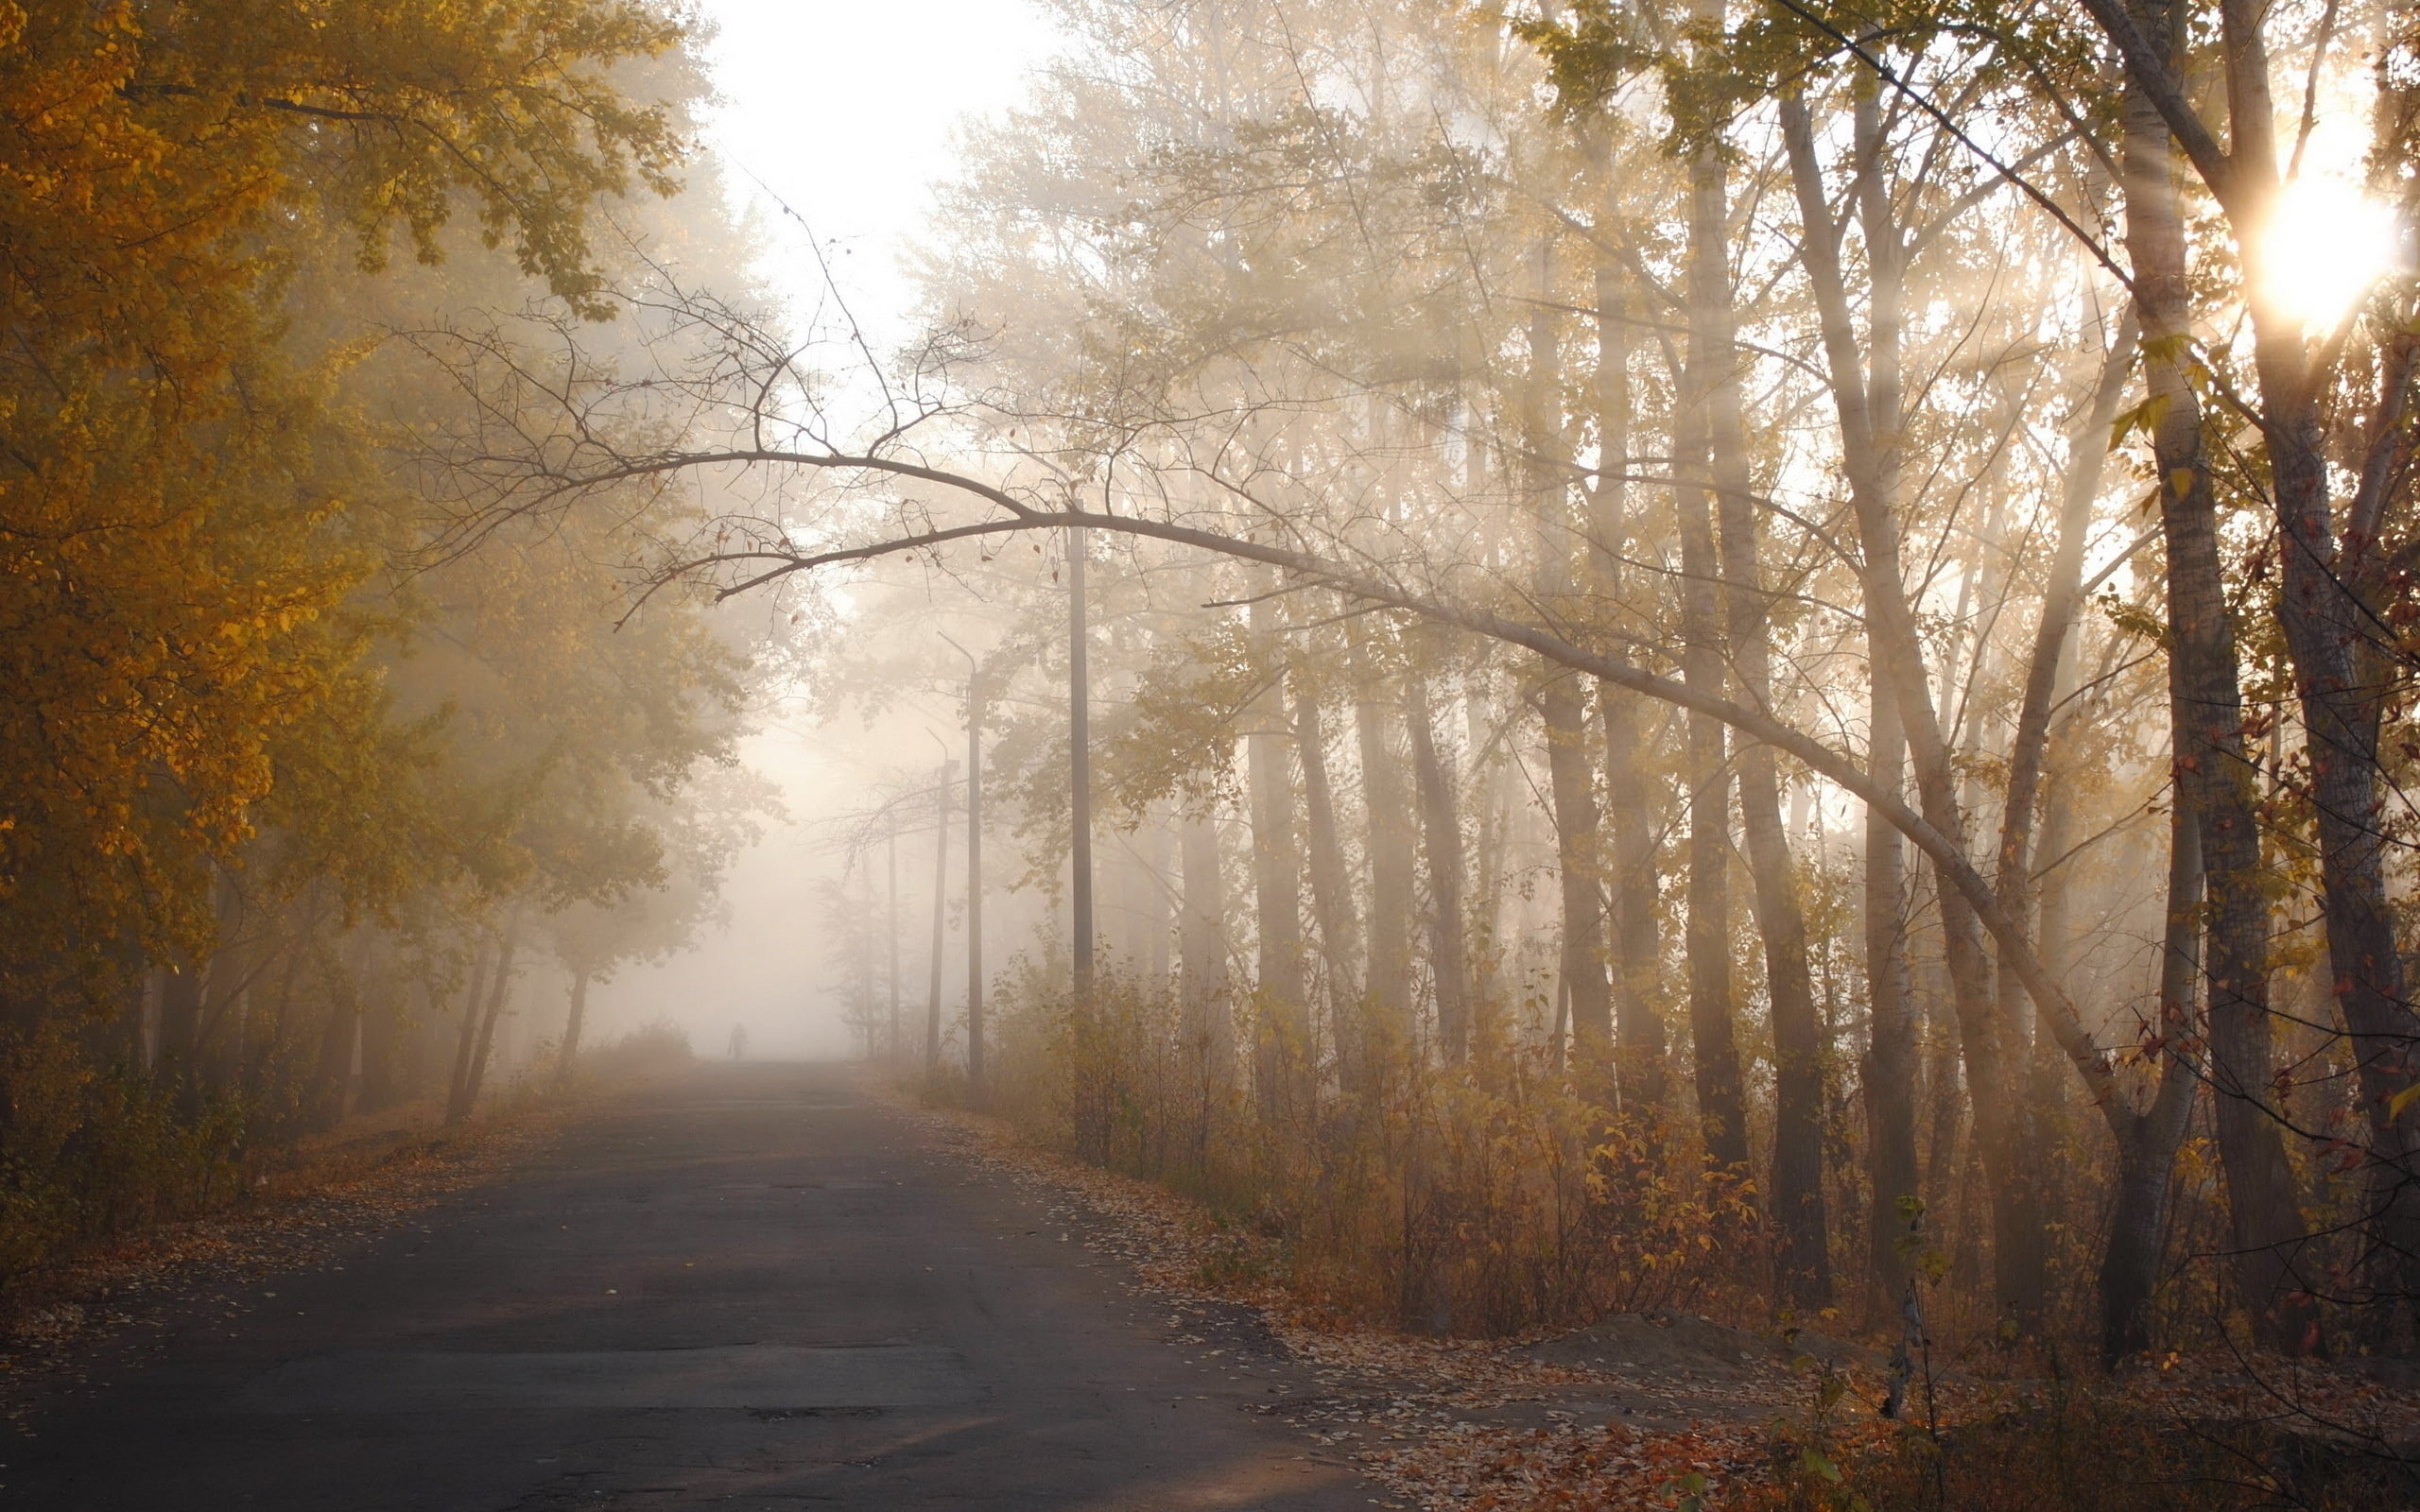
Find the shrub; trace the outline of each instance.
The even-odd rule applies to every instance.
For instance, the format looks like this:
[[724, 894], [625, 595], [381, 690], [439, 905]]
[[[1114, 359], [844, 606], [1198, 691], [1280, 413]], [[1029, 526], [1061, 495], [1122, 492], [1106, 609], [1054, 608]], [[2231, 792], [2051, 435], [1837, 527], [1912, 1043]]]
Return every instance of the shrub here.
[[[1667, 1157], [1686, 1144], [1681, 1128], [1608, 1110], [1574, 1075], [1532, 1053], [1498, 1050], [1461, 1067], [1432, 1067], [1407, 1046], [1366, 1046], [1347, 1081], [1278, 1035], [1251, 1003], [1239, 1016], [1242, 1048], [1185, 1019], [1171, 992], [1114, 971], [1101, 973], [1085, 1012], [1021, 964], [998, 997], [991, 1105], [1046, 1144], [1201, 1197], [1234, 1225], [1254, 1227], [1281, 1240], [1291, 1286], [1353, 1316], [1433, 1333], [1504, 1334], [1584, 1322], [1609, 1311], [1701, 1305], [1753, 1246], [1722, 1243], [1753, 1232], [1745, 1186], [1696, 1175], [1698, 1161]], [[1254, 1074], [1278, 1093], [1255, 1099], [1245, 1084]]]
[[581, 1054], [579, 1069], [597, 1078], [607, 1080], [628, 1079], [686, 1065], [693, 1059], [693, 1049], [686, 1030], [666, 1020], [659, 1019]]

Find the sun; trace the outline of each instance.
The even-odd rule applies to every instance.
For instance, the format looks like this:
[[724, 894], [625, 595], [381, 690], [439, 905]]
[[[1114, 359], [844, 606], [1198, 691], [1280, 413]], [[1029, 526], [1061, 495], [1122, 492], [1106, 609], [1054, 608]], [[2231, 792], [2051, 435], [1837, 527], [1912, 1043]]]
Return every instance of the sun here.
[[2290, 182], [2280, 194], [2260, 244], [2256, 295], [2265, 309], [2301, 324], [2308, 331], [2328, 331], [2341, 322], [2396, 263], [2399, 240], [2394, 209], [2368, 198], [2359, 185], [2342, 178], [2307, 176]]

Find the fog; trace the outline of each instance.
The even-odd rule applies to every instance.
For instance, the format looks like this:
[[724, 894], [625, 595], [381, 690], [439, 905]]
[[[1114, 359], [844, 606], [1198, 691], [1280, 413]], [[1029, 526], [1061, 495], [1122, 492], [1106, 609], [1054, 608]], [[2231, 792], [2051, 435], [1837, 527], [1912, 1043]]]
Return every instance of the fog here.
[[[1336, 1312], [1410, 1330], [1509, 1335], [1704, 1298], [1750, 1314], [2139, 1354], [2166, 1343], [2342, 1352], [2420, 1307], [2420, 110], [2408, 14], [2323, 1], [1864, 9], [1832, 0], [1439, 5], [1411, 0], [1081, 0], [403, 7], [411, 29], [193, 37], [232, 0], [114, 9], [106, 38], [55, 5], [0, 57], [27, 191], [0, 209], [0, 1266], [206, 1205], [272, 1150], [567, 1106], [706, 1057], [867, 1057], [904, 1092], [1008, 1118], [1033, 1143], [1218, 1199]], [[370, 55], [393, 45], [460, 72], [443, 92]]]
[[838, 1015], [828, 952], [821, 947], [816, 882], [841, 873], [828, 832], [832, 799], [867, 781], [867, 773], [831, 742], [781, 721], [778, 706], [739, 747], [738, 761], [772, 782], [784, 812], [735, 862], [723, 884], [725, 918], [705, 927], [693, 946], [662, 961], [630, 969], [591, 991], [590, 1006], [600, 1033], [610, 1038], [661, 1020], [681, 1025], [700, 1054], [726, 1054], [733, 1027], [744, 1027], [749, 1050], [754, 1055], [829, 1057], [848, 1055], [860, 1048]]
[[[717, 31], [708, 54], [719, 100], [706, 117], [708, 142], [731, 193], [766, 242], [752, 271], [792, 309], [814, 309], [837, 285], [878, 345], [894, 345], [911, 333], [917, 292], [903, 261], [934, 210], [933, 186], [956, 168], [955, 144], [964, 121], [995, 112], [1016, 100], [1058, 35], [1042, 9], [1024, 0], [941, 0], [915, 9], [916, 46], [901, 47], [898, 11], [836, 0], [716, 0], [705, 9]], [[864, 1041], [841, 1022], [836, 973], [815, 889], [848, 869], [838, 829], [890, 773], [882, 741], [821, 728], [804, 705], [804, 689], [762, 686], [739, 760], [773, 784], [785, 814], [736, 862], [722, 885], [728, 921], [709, 926], [692, 950], [622, 972], [591, 998], [601, 1029], [610, 1035], [662, 1019], [683, 1026], [701, 1054], [727, 1052], [732, 1026], [744, 1026], [752, 1054], [831, 1056], [861, 1053]], [[957, 743], [956, 712], [934, 699], [929, 723]], [[908, 936], [920, 964], [929, 918], [929, 893]], [[811, 230], [832, 261], [830, 282], [806, 242]], [[924, 976], [908, 971], [912, 1006], [925, 1009]], [[929, 863], [920, 847], [911, 863], [928, 887]], [[962, 1005], [962, 984], [953, 971], [948, 991]]]

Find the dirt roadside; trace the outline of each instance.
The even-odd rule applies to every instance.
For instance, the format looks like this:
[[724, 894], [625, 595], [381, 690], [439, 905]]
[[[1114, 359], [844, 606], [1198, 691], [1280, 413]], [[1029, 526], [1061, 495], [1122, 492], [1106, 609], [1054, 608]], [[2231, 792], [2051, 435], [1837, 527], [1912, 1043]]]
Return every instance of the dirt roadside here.
[[[1914, 1383], [1905, 1424], [1879, 1416], [1889, 1386], [1882, 1350], [1813, 1336], [1785, 1340], [1687, 1315], [1617, 1315], [1552, 1341], [1441, 1340], [1351, 1325], [1305, 1306], [1274, 1280], [1276, 1243], [1217, 1221], [1204, 1207], [1148, 1182], [1088, 1166], [1029, 1143], [1003, 1120], [926, 1105], [868, 1075], [869, 1089], [941, 1131], [967, 1158], [1032, 1191], [1090, 1248], [1132, 1268], [1138, 1290], [1164, 1310], [1169, 1342], [1203, 1360], [1286, 1365], [1318, 1383], [1262, 1405], [1387, 1488], [1386, 1507], [1445, 1509], [1726, 1504], [1725, 1491], [1765, 1482], [1816, 1441], [1843, 1457], [1910, 1432], [1954, 1437], [1966, 1426], [2038, 1415], [2078, 1384], [1943, 1355], [1930, 1383]], [[2175, 1355], [2096, 1387], [2125, 1407], [2194, 1430], [2212, 1424], [2270, 1426], [2312, 1441], [2420, 1451], [2420, 1382], [2361, 1366]]]

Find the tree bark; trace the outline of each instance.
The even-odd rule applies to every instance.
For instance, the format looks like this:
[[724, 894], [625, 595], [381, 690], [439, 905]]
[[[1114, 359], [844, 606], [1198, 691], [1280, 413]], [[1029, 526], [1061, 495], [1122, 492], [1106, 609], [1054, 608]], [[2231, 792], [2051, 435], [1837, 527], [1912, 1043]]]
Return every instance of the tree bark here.
[[901, 917], [899, 902], [897, 852], [897, 816], [892, 813], [885, 849], [887, 895], [884, 926], [887, 950], [886, 982], [887, 1016], [885, 1057], [894, 1070], [899, 1062], [903, 1031], [901, 1008]]
[[1254, 1091], [1265, 1118], [1295, 1117], [1305, 1110], [1297, 1083], [1308, 1053], [1300, 867], [1293, 785], [1284, 717], [1284, 678], [1279, 669], [1275, 606], [1264, 596], [1251, 607], [1251, 623], [1257, 655], [1272, 682], [1255, 708], [1254, 724], [1245, 737], [1251, 804], [1258, 953], [1254, 1037]]
[[[2099, 496], [2109, 437], [2133, 363], [2135, 318], [2130, 310], [2108, 352], [2092, 396], [2070, 437], [2057, 542], [2045, 584], [2042, 606], [2009, 753], [1996, 881], [2001, 907], [2021, 923], [2031, 924], [2034, 915], [2033, 845], [2055, 695], [2082, 596], [2082, 565], [2090, 529], [2092, 506]], [[1997, 978], [2003, 1016], [2014, 1023], [2031, 1016], [2022, 982], [2002, 964]]]
[[1232, 1022], [1227, 998], [1228, 985], [1224, 883], [1215, 818], [1204, 812], [1186, 816], [1179, 836], [1183, 894], [1180, 930], [1181, 1019], [1185, 1043], [1197, 1058], [1205, 1097], [1222, 1097], [1234, 1082], [1234, 1049]]
[[1566, 986], [1575, 1053], [1583, 1065], [1600, 1065], [1613, 1049], [1614, 1019], [1605, 959], [1603, 866], [1599, 852], [1599, 816], [1585, 707], [1585, 683], [1560, 669], [1551, 669], [1540, 699], [1547, 742], [1563, 925], [1558, 977]]
[[360, 1052], [361, 1072], [356, 1102], [360, 1111], [374, 1112], [392, 1106], [405, 1097], [406, 1043], [406, 997], [398, 971], [375, 973], [367, 987]]
[[[1584, 681], [1547, 662], [1539, 699], [1547, 742], [1550, 801], [1556, 840], [1561, 919], [1558, 1003], [1565, 1006], [1582, 1064], [1601, 1064], [1612, 1047], [1612, 1004], [1605, 962], [1602, 863], [1598, 851], [1599, 815], [1595, 791], [1596, 773], [1586, 729]], [[1524, 400], [1529, 490], [1536, 515], [1539, 598], [1547, 612], [1558, 620], [1577, 620], [1572, 596], [1573, 524], [1568, 505], [1570, 471], [1560, 404], [1561, 341], [1553, 300], [1551, 242], [1542, 238], [1537, 250], [1537, 295], [1528, 331], [1530, 369]]]
[[[2200, 951], [2203, 865], [2199, 821], [2181, 788], [2170, 814], [2170, 854], [2156, 1031], [2160, 1077], [2151, 1108], [2135, 1116], [2129, 1138], [2120, 1139], [2118, 1192], [2100, 1274], [2103, 1360], [2111, 1365], [2151, 1348], [2153, 1303], [2174, 1162], [2187, 1129], [2197, 1081], [2194, 1069], [2184, 1061], [2179, 1045], [2192, 1036], [2194, 993], [2201, 971]], [[2172, 717], [2182, 718], [2181, 684], [2170, 666]]]
[[[1871, 1039], [1861, 1084], [1867, 1115], [1872, 1211], [1869, 1215], [1868, 1258], [1876, 1315], [1887, 1315], [1900, 1305], [1910, 1271], [1899, 1242], [1910, 1229], [1899, 1208], [1903, 1199], [1922, 1200], [1916, 1133], [1918, 1032], [1905, 935], [1906, 894], [1903, 840], [1898, 832], [1869, 808], [1864, 825], [1863, 929]], [[1890, 680], [1878, 674], [1870, 680], [1869, 771], [1876, 783], [1895, 792], [1904, 782], [1905, 742]]]
[[567, 1091], [573, 1085], [583, 1027], [587, 994], [592, 978], [587, 971], [574, 972], [565, 1026], [556, 1066], [555, 1088], [558, 1092]]
[[1464, 937], [1464, 855], [1452, 771], [1436, 742], [1426, 676], [1416, 671], [1407, 677], [1408, 723], [1430, 894], [1428, 927], [1440, 1058], [1449, 1065], [1461, 1065], [1471, 1050], [1470, 986]]
[[455, 1110], [462, 1106], [487, 990], [487, 977], [492, 958], [493, 942], [483, 930], [475, 953], [470, 981], [464, 997], [463, 1011], [446, 1096], [446, 1123], [456, 1122], [458, 1116]]
[[[1955, 843], [1967, 833], [1955, 767], [1932, 698], [1929, 676], [1904, 577], [1895, 501], [1899, 427], [1898, 345], [1901, 323], [1903, 240], [1889, 214], [1876, 136], [1859, 111], [1859, 196], [1873, 284], [1869, 327], [1861, 345], [1839, 259], [1839, 242], [1805, 100], [1792, 98], [1780, 106], [1784, 140], [1805, 235], [1803, 259], [1815, 302], [1863, 561], [1860, 565], [1870, 656], [1892, 681], [1923, 815], [1933, 829]], [[2009, 1030], [1997, 1011], [1975, 902], [1957, 888], [1951, 868], [1936, 856], [1943, 952], [1992, 1208], [1995, 1288], [2002, 1303], [2028, 1326], [2038, 1321], [2046, 1301], [2045, 1246], [2037, 1184], [2023, 1134], [2023, 1105], [2017, 1093]]]
[[[2290, 1351], [2318, 1347], [2316, 1305], [2295, 1271], [2307, 1241], [2273, 1098], [2267, 901], [2264, 893], [2255, 773], [2246, 756], [2235, 630], [2227, 611], [2215, 500], [2198, 397], [2183, 368], [2189, 307], [2186, 242], [2169, 129], [2138, 86], [2125, 102], [2125, 238], [2134, 267], [2147, 353], [2147, 380], [2159, 412], [2152, 430], [2166, 551], [2169, 648], [2179, 718], [2173, 757], [2176, 781], [2199, 821], [2207, 916], [2207, 1011], [2219, 1149], [2227, 1182], [2238, 1285], [2260, 1343]], [[2160, 7], [2155, 25], [2169, 48], [2168, 9]]]
[[[1728, 730], [1720, 721], [1693, 710], [1686, 718], [1689, 829], [1685, 943], [1699, 1115], [1709, 1162], [1717, 1169], [1745, 1173], [1749, 1159], [1741, 1074], [1735, 1038], [1728, 875], [1731, 861]], [[1681, 528], [1681, 680], [1692, 691], [1718, 697], [1727, 687], [1718, 613], [1719, 558], [1714, 536], [1705, 414], [1716, 367], [1731, 355], [1705, 351], [1701, 334], [1693, 328], [1684, 387], [1686, 406], [1673, 426], [1676, 472], [1675, 506]], [[1718, 150], [1711, 145], [1700, 149], [1692, 168], [1693, 200], [1703, 196], [1703, 180], [1723, 171]], [[1693, 264], [1720, 251], [1697, 250]], [[1693, 235], [1701, 227], [1693, 211]]]
[[1304, 781], [1305, 813], [1313, 910], [1325, 969], [1325, 998], [1340, 1082], [1352, 1082], [1351, 1068], [1361, 1053], [1356, 1034], [1359, 993], [1356, 979], [1357, 928], [1327, 762], [1326, 736], [1318, 698], [1307, 691], [1297, 691], [1295, 701], [1296, 745]]
[[463, 1121], [475, 1111], [493, 1050], [495, 1029], [510, 992], [514, 958], [517, 949], [519, 925], [517, 918], [509, 925], [496, 959], [485, 1011], [481, 1014], [477, 1040], [458, 1105], [449, 1107], [446, 1122], [450, 1125]]
[[1664, 955], [1660, 912], [1662, 879], [1658, 844], [1641, 757], [1646, 744], [1639, 701], [1623, 691], [1600, 682], [1602, 717], [1607, 748], [1608, 833], [1613, 849], [1613, 979], [1620, 988], [1615, 1025], [1616, 1085], [1623, 1108], [1647, 1115], [1668, 1103], [1668, 1037], [1665, 1019]]
[[[2394, 686], [2393, 633], [2366, 593], [2381, 586], [2388, 566], [2375, 552], [2375, 521], [2356, 521], [2340, 540], [2324, 414], [2330, 378], [2299, 318], [2261, 300], [2263, 239], [2257, 232], [2239, 234], [2251, 303], [2262, 423], [2278, 525], [2282, 588], [2276, 607], [2294, 677], [2310, 769], [2309, 794], [2318, 835], [2329, 963], [2370, 1127], [2371, 1228], [2377, 1241], [2376, 1281], [2420, 1307], [2420, 1101], [2408, 1094], [2420, 1081], [2420, 1017], [2411, 1006], [2385, 873], [2389, 838], [2379, 754], [2382, 721]], [[2235, 218], [2264, 215], [2281, 189], [2262, 8], [2227, 0], [2221, 6]], [[2394, 412], [2402, 397], [2390, 388], [2381, 416]]]
[[1140, 835], [1142, 845], [1137, 859], [1144, 875], [1147, 902], [1142, 908], [1143, 959], [1150, 982], [1165, 985], [1171, 973], [1170, 906], [1171, 845], [1173, 837], [1165, 809], [1155, 806]]
[[[343, 1121], [351, 1100], [353, 1069], [362, 1016], [361, 988], [362, 971], [331, 952], [323, 954], [328, 1015], [322, 1030], [314, 1080], [314, 1120], [324, 1128]], [[354, 940], [351, 952], [360, 963], [367, 964], [367, 935]]]
[[[2042, 604], [2008, 759], [1995, 885], [2001, 910], [2022, 927], [2033, 931], [2038, 952], [2043, 938], [2035, 927], [2034, 839], [2053, 704], [2081, 603], [2082, 571], [2093, 504], [2099, 496], [2109, 436], [2132, 367], [2138, 319], [2130, 306], [2113, 336], [2090, 399], [2070, 436], [2057, 541], [2044, 587]], [[2053, 1142], [2064, 1080], [2047, 1024], [2040, 1022], [2022, 983], [2009, 965], [2007, 950], [1995, 954], [2000, 1018], [2016, 1042], [2031, 1041], [2024, 1099], [2028, 1129], [2048, 1148]]]
[[[1775, 1124], [1770, 1191], [1779, 1295], [1792, 1306], [1812, 1311], [1829, 1304], [1833, 1292], [1823, 1176], [1824, 1033], [1813, 997], [1804, 918], [1781, 815], [1778, 768], [1771, 747], [1746, 742], [1737, 753], [1737, 777], [1754, 913], [1762, 941], [1775, 1052]], [[1690, 339], [1694, 395], [1703, 407], [1708, 478], [1720, 528], [1720, 573], [1729, 663], [1744, 702], [1763, 710], [1771, 706], [1769, 609], [1760, 563], [1758, 508], [1754, 501], [1739, 386], [1723, 165], [1717, 154], [1702, 151], [1693, 172], [1691, 208]]]
[[1462, 783], [1462, 802], [1473, 814], [1472, 889], [1463, 930], [1475, 946], [1465, 946], [1472, 975], [1471, 1016], [1473, 1053], [1489, 1065], [1499, 1064], [1507, 1042], [1503, 995], [1497, 973], [1506, 940], [1502, 925], [1504, 856], [1508, 803], [1502, 748], [1491, 727], [1493, 709], [1491, 681], [1483, 663], [1465, 683], [1461, 700], [1470, 765]]
[[1397, 713], [1382, 700], [1384, 688], [1370, 663], [1366, 645], [1357, 645], [1356, 730], [1362, 782], [1370, 904], [1365, 1020], [1366, 1069], [1374, 1074], [1365, 1091], [1375, 1091], [1377, 1068], [1405, 1053], [1413, 1042], [1411, 979], [1416, 859], [1411, 794], [1407, 790], [1402, 759], [1389, 729], [1390, 714]]
[[[1623, 1108], [1640, 1112], [1662, 1107], [1666, 1097], [1666, 1033], [1659, 1002], [1661, 954], [1657, 916], [1660, 892], [1654, 830], [1639, 759], [1644, 740], [1639, 697], [1609, 682], [1600, 682], [1599, 699], [1605, 741], [1606, 792], [1604, 848], [1610, 858], [1611, 954], [1608, 1012], [1614, 1016], [1615, 1085]], [[1629, 301], [1620, 268], [1601, 259], [1595, 268], [1598, 345], [1597, 397], [1599, 466], [1589, 495], [1592, 584], [1610, 611], [1622, 602], [1632, 410]]]
[[157, 1062], [168, 1074], [189, 1084], [194, 1078], [207, 968], [197, 963], [180, 967], [166, 975], [162, 988]]

